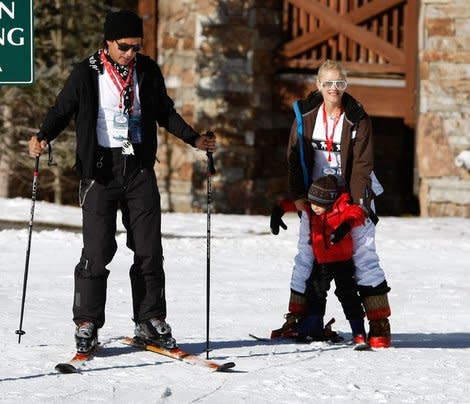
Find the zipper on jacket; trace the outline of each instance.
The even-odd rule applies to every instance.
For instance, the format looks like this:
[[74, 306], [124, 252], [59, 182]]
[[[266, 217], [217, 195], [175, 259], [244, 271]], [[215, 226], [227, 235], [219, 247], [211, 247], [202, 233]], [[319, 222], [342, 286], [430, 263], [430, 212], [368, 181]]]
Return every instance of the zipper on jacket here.
[[327, 227], [327, 217], [326, 219], [327, 212], [325, 212], [322, 214], [323, 218], [323, 227], [322, 231], [323, 235], [324, 246], [326, 250], [329, 249], [329, 243], [328, 243], [326, 231]]

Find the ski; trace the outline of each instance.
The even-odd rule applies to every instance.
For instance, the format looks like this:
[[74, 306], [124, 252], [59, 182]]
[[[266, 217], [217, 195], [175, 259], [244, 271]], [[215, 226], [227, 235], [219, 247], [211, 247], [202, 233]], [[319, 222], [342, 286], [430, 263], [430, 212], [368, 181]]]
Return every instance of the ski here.
[[362, 343], [354, 344], [352, 349], [356, 351], [374, 351], [373, 348], [367, 343], [366, 342]]
[[281, 341], [291, 341], [297, 343], [309, 344], [313, 342], [327, 342], [331, 344], [336, 344], [344, 342], [344, 338], [336, 332], [332, 330], [332, 326], [335, 322], [335, 318], [331, 318], [324, 326], [324, 337], [322, 340], [310, 338], [309, 336], [301, 337], [291, 332], [290, 335], [286, 332], [287, 330], [283, 327], [279, 329], [273, 330], [270, 338], [266, 337], [259, 337], [253, 334], [249, 334], [249, 336], [259, 341], [275, 343]]
[[72, 358], [72, 359], [67, 362], [59, 363], [55, 366], [55, 370], [63, 374], [79, 373], [82, 368], [86, 365], [86, 363], [93, 359], [96, 352], [100, 349], [101, 345], [97, 345], [91, 352], [85, 353], [76, 352]]
[[258, 341], [267, 343], [271, 344], [275, 344], [281, 342], [290, 342], [300, 344], [310, 344], [314, 342], [323, 342], [329, 345], [350, 347], [354, 350], [359, 351], [375, 351], [367, 342], [355, 344], [352, 342], [344, 341], [343, 337], [339, 336], [333, 340], [326, 340], [320, 341], [307, 338], [303, 338], [301, 339], [293, 337], [277, 337], [275, 338], [261, 337], [250, 333], [249, 336], [254, 339]]
[[224, 372], [234, 367], [236, 363], [232, 362], [218, 363], [214, 361], [202, 358], [196, 355], [188, 353], [178, 347], [170, 349], [163, 348], [131, 337], [127, 337], [119, 341], [122, 342], [121, 343], [135, 347], [139, 349], [150, 351], [167, 357], [191, 364], [200, 366], [212, 369], [215, 372]]
[[249, 336], [254, 339], [258, 341], [272, 344], [276, 344], [282, 342], [286, 342], [298, 344], [310, 344], [313, 342], [329, 342], [327, 341], [317, 341], [307, 337], [297, 337], [293, 336], [291, 337], [287, 336], [283, 336], [271, 337], [272, 338], [258, 336], [250, 333]]
[[[252, 338], [258, 341], [265, 342], [274, 342], [277, 340], [275, 339], [266, 337], [262, 337], [249, 333], [248, 335]], [[278, 338], [279, 340], [281, 339], [279, 338]]]
[[281, 342], [289, 342], [299, 344], [310, 344], [314, 342], [323, 342], [327, 343], [331, 345], [340, 345], [344, 343], [344, 338], [338, 335], [331, 339], [317, 340], [312, 338], [306, 337], [297, 337], [281, 336], [269, 338], [270, 337], [261, 337], [254, 334], [249, 333], [248, 336], [258, 341], [263, 342], [274, 344]]

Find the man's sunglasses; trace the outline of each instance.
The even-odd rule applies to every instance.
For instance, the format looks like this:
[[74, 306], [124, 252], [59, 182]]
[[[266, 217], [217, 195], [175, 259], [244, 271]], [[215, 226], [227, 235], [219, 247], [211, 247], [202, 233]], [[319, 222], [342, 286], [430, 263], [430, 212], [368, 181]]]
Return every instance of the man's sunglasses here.
[[323, 87], [329, 89], [330, 89], [334, 86], [337, 90], [342, 91], [344, 91], [347, 87], [347, 81], [345, 80], [330, 80], [326, 81], [320, 82]]
[[133, 45], [124, 43], [119, 43], [117, 40], [116, 43], [118, 47], [119, 50], [123, 52], [127, 52], [127, 51], [131, 50], [136, 53], [137, 52], [138, 52], [142, 49], [142, 45], [141, 44], [137, 45]]

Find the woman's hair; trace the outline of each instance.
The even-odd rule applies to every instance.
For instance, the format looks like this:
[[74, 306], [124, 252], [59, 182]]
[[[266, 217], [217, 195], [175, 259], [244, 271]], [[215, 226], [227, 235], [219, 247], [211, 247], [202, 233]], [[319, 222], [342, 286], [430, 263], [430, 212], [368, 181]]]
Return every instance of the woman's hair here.
[[345, 69], [340, 62], [336, 61], [328, 60], [326, 60], [320, 67], [318, 70], [317, 77], [318, 81], [321, 76], [322, 76], [323, 72], [327, 71], [332, 70], [338, 71], [343, 79], [347, 79], [347, 73]]

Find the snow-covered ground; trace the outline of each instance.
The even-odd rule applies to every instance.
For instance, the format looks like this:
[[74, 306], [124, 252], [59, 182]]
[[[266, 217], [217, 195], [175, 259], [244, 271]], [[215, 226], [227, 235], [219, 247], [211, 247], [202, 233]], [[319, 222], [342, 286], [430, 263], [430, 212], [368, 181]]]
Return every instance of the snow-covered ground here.
[[[333, 346], [322, 343], [272, 345], [250, 339], [249, 333], [265, 336], [282, 324], [287, 305], [292, 262], [295, 254], [298, 223], [296, 215], [286, 217], [289, 229], [276, 236], [269, 234], [269, 217], [214, 214], [212, 218], [211, 291], [210, 340], [213, 360], [236, 362], [235, 373], [216, 373], [145, 352], [136, 352], [113, 339], [133, 333], [128, 273], [133, 254], [125, 247], [125, 233], [117, 236], [119, 249], [109, 268], [111, 272], [108, 288], [107, 321], [100, 334], [101, 341], [109, 343], [81, 374], [59, 375], [54, 371], [54, 364], [69, 359], [74, 349], [71, 313], [74, 267], [80, 254], [81, 233], [55, 229], [34, 231], [23, 328], [26, 332], [19, 345], [17, 338], [28, 232], [26, 223], [20, 230], [4, 226], [0, 233], [0, 337], [2, 341], [0, 373], [0, 402], [11, 403], [115, 402], [120, 403], [346, 403], [350, 402], [383, 403], [457, 403], [470, 402], [470, 220], [453, 218], [382, 218], [377, 229], [377, 247], [391, 287], [393, 348], [371, 352], [356, 352], [345, 346]], [[205, 349], [206, 273], [206, 214], [163, 214], [163, 227], [169, 320], [178, 343], [188, 351], [200, 353]], [[80, 225], [80, 209], [37, 202], [35, 222]], [[0, 199], [0, 221], [29, 221], [30, 202], [26, 199]], [[327, 318], [334, 316], [336, 329], [348, 337], [348, 327], [335, 296], [330, 292]]]

